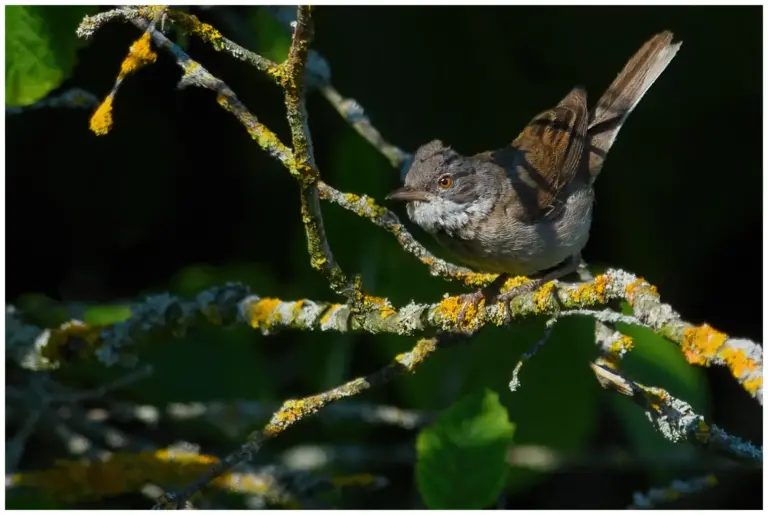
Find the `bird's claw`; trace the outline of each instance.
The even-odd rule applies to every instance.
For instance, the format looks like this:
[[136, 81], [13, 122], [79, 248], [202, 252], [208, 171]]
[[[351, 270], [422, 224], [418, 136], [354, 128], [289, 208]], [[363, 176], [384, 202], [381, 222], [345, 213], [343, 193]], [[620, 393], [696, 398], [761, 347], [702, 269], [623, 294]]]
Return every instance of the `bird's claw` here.
[[457, 327], [462, 330], [468, 332], [472, 332], [469, 326], [471, 326], [471, 320], [465, 324], [465, 319], [470, 311], [474, 312], [475, 316], [478, 313], [480, 302], [485, 299], [485, 294], [482, 290], [467, 294], [465, 294], [460, 296], [464, 301], [462, 306], [457, 316], [456, 323]]

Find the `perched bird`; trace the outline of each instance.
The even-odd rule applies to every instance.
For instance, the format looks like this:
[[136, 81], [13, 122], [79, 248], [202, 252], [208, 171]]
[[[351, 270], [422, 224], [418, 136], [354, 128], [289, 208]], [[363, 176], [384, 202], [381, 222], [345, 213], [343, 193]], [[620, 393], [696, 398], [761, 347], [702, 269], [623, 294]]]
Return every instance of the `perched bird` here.
[[[673, 43], [673, 33], [666, 31], [652, 36], [628, 62], [591, 111], [587, 107], [586, 90], [577, 86], [556, 106], [535, 116], [510, 146], [468, 157], [461, 155], [437, 139], [418, 148], [405, 176], [404, 187], [394, 191], [386, 198], [407, 202], [408, 217], [465, 263], [480, 272], [499, 273], [499, 277], [488, 289], [469, 294], [465, 300], [475, 304], [502, 285], [509, 276], [529, 276], [534, 280], [497, 298], [506, 301], [525, 290], [530, 291], [549, 281], [563, 277], [576, 270], [589, 236], [594, 198], [593, 186], [616, 136], [630, 113], [678, 52], [681, 43]], [[465, 303], [460, 320], [466, 311]]]

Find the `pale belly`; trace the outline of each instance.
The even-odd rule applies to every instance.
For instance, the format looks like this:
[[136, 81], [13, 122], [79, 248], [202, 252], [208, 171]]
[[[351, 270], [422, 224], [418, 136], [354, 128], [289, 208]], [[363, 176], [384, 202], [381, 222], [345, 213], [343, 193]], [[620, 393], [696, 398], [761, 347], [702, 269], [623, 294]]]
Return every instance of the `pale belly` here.
[[593, 194], [589, 189], [572, 193], [559, 217], [552, 220], [543, 220], [533, 224], [527, 224], [511, 217], [494, 226], [480, 226], [462, 231], [464, 237], [460, 237], [455, 233], [452, 237], [440, 231], [434, 234], [437, 241], [464, 263], [478, 272], [497, 273], [507, 273], [514, 276], [522, 275], [529, 276], [558, 265], [571, 256], [578, 255], [587, 244], [591, 225]]

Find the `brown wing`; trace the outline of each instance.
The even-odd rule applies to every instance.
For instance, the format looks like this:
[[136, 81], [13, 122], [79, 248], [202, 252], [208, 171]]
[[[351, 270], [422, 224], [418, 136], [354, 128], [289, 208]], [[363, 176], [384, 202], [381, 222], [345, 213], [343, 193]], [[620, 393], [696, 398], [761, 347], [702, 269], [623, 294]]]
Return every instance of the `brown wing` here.
[[519, 218], [532, 221], [554, 213], [562, 202], [559, 196], [563, 189], [574, 177], [582, 161], [588, 124], [588, 115], [585, 90], [577, 87], [572, 90], [557, 106], [536, 116], [513, 142], [511, 146], [497, 151], [491, 154], [491, 159], [506, 169], [513, 187], [523, 206]]

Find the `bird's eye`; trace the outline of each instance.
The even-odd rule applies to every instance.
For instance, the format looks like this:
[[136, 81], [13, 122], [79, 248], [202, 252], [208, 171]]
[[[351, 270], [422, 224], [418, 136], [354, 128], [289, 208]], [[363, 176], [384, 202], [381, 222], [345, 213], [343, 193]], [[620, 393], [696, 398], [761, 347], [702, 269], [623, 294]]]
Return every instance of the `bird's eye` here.
[[446, 189], [452, 186], [452, 177], [447, 174], [442, 176], [438, 179], [438, 184], [441, 188]]

